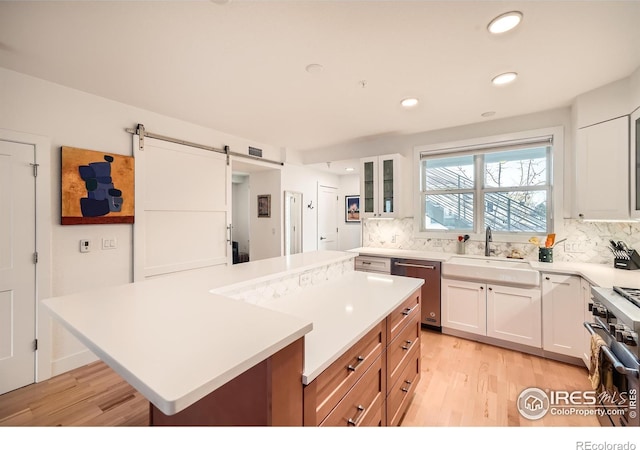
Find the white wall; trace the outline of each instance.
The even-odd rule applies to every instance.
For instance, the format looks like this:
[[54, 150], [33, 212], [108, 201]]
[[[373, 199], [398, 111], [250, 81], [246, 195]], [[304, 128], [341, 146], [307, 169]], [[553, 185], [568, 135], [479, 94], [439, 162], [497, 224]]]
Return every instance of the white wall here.
[[[249, 212], [250, 234], [250, 261], [265, 259], [282, 255], [282, 208], [283, 196], [281, 188], [281, 170], [273, 169], [251, 173], [249, 178], [250, 204]], [[271, 212], [270, 217], [257, 217], [257, 195], [271, 195]]]
[[[142, 122], [148, 131], [218, 147], [229, 145], [232, 151], [245, 154], [249, 145], [264, 149], [264, 158], [279, 160], [281, 150], [262, 143], [251, 141], [72, 89], [0, 68], [0, 124], [1, 128], [48, 137], [51, 143], [51, 185], [50, 198], [53, 215], [48, 219], [52, 225], [52, 256], [51, 291], [53, 295], [62, 295], [98, 287], [126, 283], [132, 281], [132, 225], [84, 225], [60, 226], [60, 147], [64, 145], [128, 155], [132, 155], [132, 136], [124, 131]], [[54, 321], [47, 336], [39, 336], [40, 346], [51, 346], [52, 371], [54, 375], [78, 366], [96, 358]], [[98, 244], [103, 236], [117, 238], [118, 249], [102, 251]], [[79, 241], [86, 238], [94, 240], [94, 250], [89, 253], [79, 253]]]
[[361, 234], [362, 222], [345, 222], [345, 196], [350, 195], [360, 195], [360, 175], [356, 174], [339, 176], [339, 188], [338, 192], [339, 200], [338, 223], [338, 250], [347, 250], [361, 246]]
[[632, 109], [630, 93], [630, 78], [625, 78], [579, 95], [575, 100], [573, 105], [575, 120], [575, 130], [580, 128], [598, 123], [629, 114]]
[[[412, 203], [415, 187], [414, 178], [417, 172], [413, 162], [413, 148], [417, 146], [459, 141], [469, 139], [514, 133], [559, 126], [564, 127], [564, 149], [573, 149], [571, 108], [567, 107], [509, 118], [488, 120], [482, 122], [451, 128], [407, 135], [388, 136], [335, 146], [320, 150], [301, 152], [300, 159], [306, 164], [316, 163], [328, 160], [343, 160], [375, 155], [382, 155], [398, 153], [403, 154], [401, 182], [401, 194], [402, 216], [412, 217]], [[572, 151], [565, 151], [564, 170], [565, 187], [563, 211], [564, 217], [570, 217], [573, 179], [574, 180]]]
[[629, 85], [630, 89], [630, 95], [631, 109], [632, 111], [640, 107], [640, 66], [630, 77], [630, 81]]
[[[294, 191], [303, 193], [303, 252], [315, 251], [318, 247], [317, 239], [317, 220], [318, 204], [317, 187], [318, 183], [326, 186], [339, 187], [339, 183], [338, 176], [333, 174], [306, 167], [300, 165], [288, 163], [284, 165], [282, 172], [282, 192], [287, 191]], [[313, 210], [307, 206], [312, 202]]]

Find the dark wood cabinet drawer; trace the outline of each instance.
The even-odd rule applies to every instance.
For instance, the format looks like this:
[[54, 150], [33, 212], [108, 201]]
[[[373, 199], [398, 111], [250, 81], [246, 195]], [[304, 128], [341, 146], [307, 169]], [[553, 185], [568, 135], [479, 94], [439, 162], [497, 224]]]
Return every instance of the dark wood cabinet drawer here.
[[421, 355], [419, 346], [416, 346], [410, 350], [407, 359], [407, 363], [399, 374], [394, 385], [390, 388], [386, 403], [387, 410], [386, 414], [388, 426], [397, 426], [405, 413], [416, 386], [420, 378]]
[[420, 294], [421, 290], [417, 289], [411, 296], [404, 301], [401, 305], [388, 315], [386, 320], [387, 324], [387, 336], [388, 342], [394, 340], [403, 329], [412, 319], [412, 314], [416, 313], [419, 308], [420, 310]]
[[304, 426], [315, 426], [320, 424], [363, 375], [376, 359], [380, 357], [386, 342], [384, 321], [382, 321], [348, 350], [337, 360], [308, 385], [304, 389]]
[[383, 390], [383, 385], [384, 373], [382, 363], [382, 357], [378, 357], [353, 387], [330, 413], [321, 424], [321, 426], [382, 426], [383, 409], [385, 396]]

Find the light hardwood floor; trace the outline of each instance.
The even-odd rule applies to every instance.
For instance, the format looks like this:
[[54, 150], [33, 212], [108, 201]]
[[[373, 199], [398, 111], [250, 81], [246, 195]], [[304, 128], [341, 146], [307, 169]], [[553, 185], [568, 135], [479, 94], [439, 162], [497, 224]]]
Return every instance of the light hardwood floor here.
[[[566, 416], [547, 416], [537, 421], [528, 421], [519, 415], [515, 402], [522, 389], [529, 387], [575, 390], [590, 390], [586, 369], [429, 331], [422, 330], [422, 375], [412, 402], [402, 423], [403, 426], [598, 426], [598, 420], [592, 417]], [[149, 402], [102, 362], [96, 362], [42, 382], [0, 396], [0, 426], [148, 426]]]
[[403, 421], [404, 426], [599, 426], [598, 418], [573, 415], [567, 416], [553, 416], [549, 413], [540, 420], [530, 421], [520, 416], [515, 402], [523, 389], [530, 387], [554, 390], [591, 390], [587, 369], [580, 367], [434, 332], [422, 330], [422, 356], [421, 379], [416, 388], [416, 392]]

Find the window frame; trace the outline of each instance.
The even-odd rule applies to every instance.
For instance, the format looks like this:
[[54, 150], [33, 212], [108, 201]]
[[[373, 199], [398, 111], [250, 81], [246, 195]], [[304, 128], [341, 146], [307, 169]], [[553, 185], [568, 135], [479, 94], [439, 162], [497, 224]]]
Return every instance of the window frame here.
[[[508, 134], [489, 136], [466, 140], [418, 146], [414, 147], [414, 212], [414, 236], [418, 238], [454, 239], [461, 233], [470, 234], [472, 239], [484, 239], [484, 207], [485, 193], [524, 190], [547, 190], [547, 202], [551, 205], [547, 209], [547, 231], [543, 233], [492, 231], [494, 241], [517, 242], [527, 242], [531, 236], [544, 236], [548, 233], [561, 234], [563, 227], [562, 221], [563, 201], [563, 180], [564, 132], [563, 127], [552, 127]], [[534, 188], [534, 186], [506, 188], [484, 187], [484, 154], [488, 148], [497, 147], [506, 142], [530, 140], [549, 136], [553, 140], [547, 155], [547, 176], [548, 182], [543, 189]], [[463, 191], [474, 192], [474, 222], [472, 232], [460, 230], [422, 230], [425, 204], [424, 197], [428, 194], [462, 193]], [[459, 155], [463, 153], [474, 155], [475, 185], [473, 189], [430, 191], [422, 191], [422, 155], [445, 158], [443, 157]], [[510, 147], [504, 147], [505, 152]]]

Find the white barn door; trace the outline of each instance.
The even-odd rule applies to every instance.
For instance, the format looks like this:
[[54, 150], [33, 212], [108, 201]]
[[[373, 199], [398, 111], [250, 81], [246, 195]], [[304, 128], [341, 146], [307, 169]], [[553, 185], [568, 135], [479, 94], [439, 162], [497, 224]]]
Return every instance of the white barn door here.
[[36, 209], [35, 196], [35, 179], [32, 165], [35, 161], [35, 146], [31, 145], [0, 140], [0, 394], [35, 382], [35, 350], [34, 345], [36, 333], [36, 266], [34, 260], [36, 246], [35, 213]]
[[144, 150], [140, 150], [138, 136], [133, 135], [134, 153], [136, 160], [136, 206], [134, 232], [134, 280], [138, 281], [153, 276], [229, 263], [231, 256], [231, 244], [228, 240], [229, 236], [231, 194], [230, 169], [223, 154], [145, 137]]

